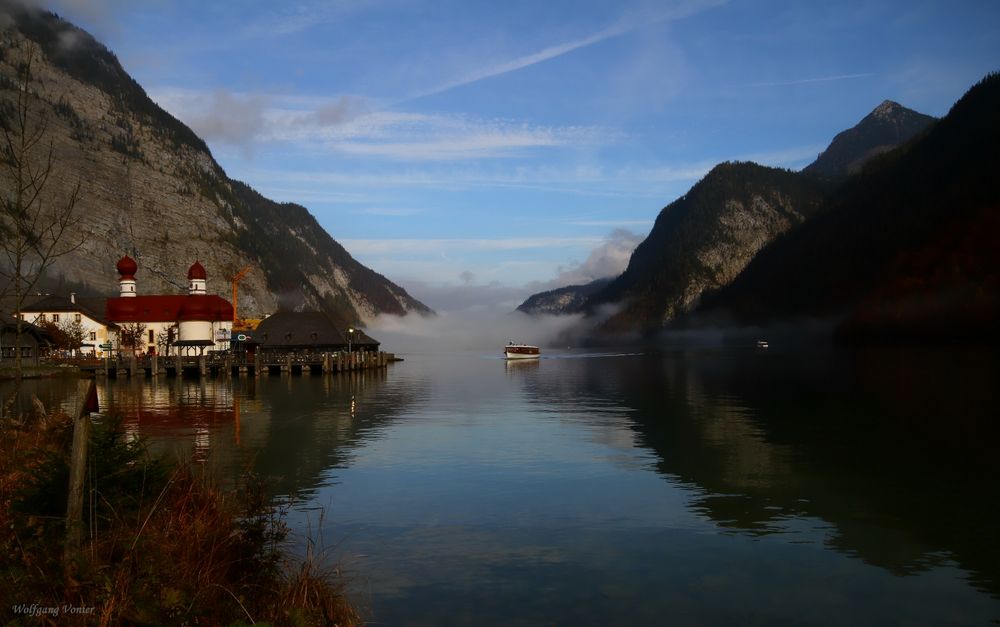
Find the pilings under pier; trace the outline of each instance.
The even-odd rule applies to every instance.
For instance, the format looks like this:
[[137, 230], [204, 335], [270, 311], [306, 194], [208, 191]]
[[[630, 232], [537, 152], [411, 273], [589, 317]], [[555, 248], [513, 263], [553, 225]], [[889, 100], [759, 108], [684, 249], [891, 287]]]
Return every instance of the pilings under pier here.
[[360, 370], [381, 369], [396, 360], [394, 354], [383, 352], [327, 352], [323, 353], [258, 353], [249, 359], [245, 355], [199, 356], [186, 357], [178, 356], [162, 357], [154, 355], [141, 357], [133, 356], [97, 362], [77, 364], [82, 371], [91, 372], [98, 376], [123, 377], [150, 376], [188, 376], [199, 377], [222, 376], [261, 376], [274, 374], [289, 375], [328, 374]]

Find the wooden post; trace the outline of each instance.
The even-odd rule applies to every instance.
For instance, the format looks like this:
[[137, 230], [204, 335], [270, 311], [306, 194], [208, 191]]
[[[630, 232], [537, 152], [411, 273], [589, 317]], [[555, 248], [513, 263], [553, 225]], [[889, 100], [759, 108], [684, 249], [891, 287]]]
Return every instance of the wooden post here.
[[73, 434], [70, 463], [70, 473], [66, 517], [66, 538], [64, 548], [64, 566], [68, 571], [78, 554], [82, 539], [84, 492], [84, 487], [87, 464], [87, 457], [90, 429], [90, 412], [96, 403], [96, 383], [92, 380], [82, 381], [77, 384], [77, 395], [73, 417]]
[[183, 376], [182, 362], [182, 358], [179, 350], [175, 357], [175, 376], [179, 377]]

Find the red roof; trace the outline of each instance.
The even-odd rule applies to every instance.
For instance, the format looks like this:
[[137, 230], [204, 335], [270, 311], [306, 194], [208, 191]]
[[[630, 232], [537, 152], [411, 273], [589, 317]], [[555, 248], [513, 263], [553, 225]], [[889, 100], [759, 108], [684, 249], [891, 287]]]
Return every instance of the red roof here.
[[188, 280], [206, 280], [207, 278], [206, 270], [199, 261], [196, 261], [189, 269], [187, 276]]
[[233, 307], [228, 301], [216, 295], [149, 295], [132, 297], [117, 297], [107, 299], [106, 312], [108, 320], [117, 323], [148, 322], [176, 322], [180, 320], [231, 321], [233, 317]]

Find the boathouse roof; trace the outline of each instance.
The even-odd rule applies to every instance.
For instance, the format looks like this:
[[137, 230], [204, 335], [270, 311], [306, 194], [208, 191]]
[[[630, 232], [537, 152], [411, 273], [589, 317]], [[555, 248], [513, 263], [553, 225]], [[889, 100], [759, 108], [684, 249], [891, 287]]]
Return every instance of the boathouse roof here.
[[[299, 350], [334, 351], [346, 349], [348, 345], [348, 325], [336, 321], [327, 314], [319, 311], [291, 312], [286, 311], [276, 313], [263, 320], [253, 333], [253, 340], [264, 350]], [[355, 328], [351, 341], [352, 347], [363, 349], [373, 349], [378, 347], [379, 343], [359, 329]]]

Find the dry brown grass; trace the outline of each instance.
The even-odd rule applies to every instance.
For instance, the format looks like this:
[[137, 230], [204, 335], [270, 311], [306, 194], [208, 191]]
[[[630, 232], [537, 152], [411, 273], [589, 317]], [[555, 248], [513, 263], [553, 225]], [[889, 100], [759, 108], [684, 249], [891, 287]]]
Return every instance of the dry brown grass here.
[[41, 465], [57, 463], [67, 448], [67, 421], [64, 417], [43, 428], [4, 428], [0, 434], [0, 537], [5, 565], [0, 575], [0, 621], [20, 619], [11, 613], [13, 605], [94, 607], [93, 614], [82, 616], [65, 615], [21, 620], [25, 624], [147, 624], [215, 625], [248, 624], [355, 626], [364, 622], [343, 591], [343, 578], [336, 568], [325, 566], [310, 553], [304, 560], [288, 557], [283, 511], [270, 503], [260, 482], [249, 476], [239, 490], [220, 491], [186, 465], [158, 474], [156, 465], [144, 458], [110, 471], [92, 463], [88, 480], [87, 532], [79, 559], [69, 566], [61, 562], [64, 521], [39, 505], [37, 514], [25, 510], [24, 493], [39, 494], [39, 481], [58, 481], [60, 473]]

